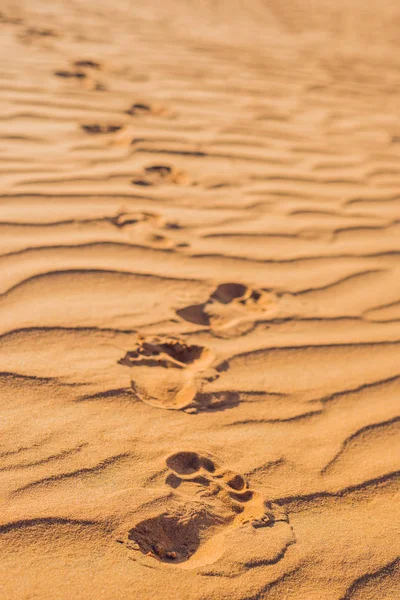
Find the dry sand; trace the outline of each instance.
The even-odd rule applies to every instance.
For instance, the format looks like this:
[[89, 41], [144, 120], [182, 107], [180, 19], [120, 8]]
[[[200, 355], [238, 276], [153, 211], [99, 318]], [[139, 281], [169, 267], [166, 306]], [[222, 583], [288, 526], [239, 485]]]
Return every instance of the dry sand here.
[[129, 0], [3, 0], [0, 7], [1, 56], [0, 71], [0, 395], [2, 422], [0, 445], [0, 600], [399, 600], [400, 594], [399, 532], [400, 266], [400, 63], [398, 37], [400, 6], [396, 1], [228, 0]]

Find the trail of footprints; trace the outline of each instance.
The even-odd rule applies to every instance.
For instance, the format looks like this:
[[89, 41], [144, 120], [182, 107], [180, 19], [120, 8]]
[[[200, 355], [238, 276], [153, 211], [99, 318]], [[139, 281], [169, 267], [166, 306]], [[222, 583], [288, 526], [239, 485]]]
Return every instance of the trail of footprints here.
[[[272, 530], [278, 523], [285, 524], [287, 529], [278, 548], [278, 556], [288, 538], [293, 543], [293, 537], [286, 513], [281, 507], [266, 500], [262, 494], [250, 488], [242, 475], [222, 468], [211, 457], [192, 451], [182, 451], [169, 456], [166, 461], [168, 471], [165, 483], [173, 491], [174, 501], [171, 510], [143, 518], [139, 514], [136, 524], [130, 528], [124, 540], [120, 540], [129, 551], [148, 560], [175, 565], [189, 564], [193, 567], [218, 561], [229, 546], [228, 536], [234, 531], [245, 532], [267, 529]], [[239, 403], [235, 394], [215, 394], [211, 396], [203, 391], [205, 384], [218, 378], [223, 366], [217, 365], [214, 353], [206, 347], [187, 344], [180, 339], [157, 337], [149, 338], [139, 337], [136, 347], [125, 354], [119, 363], [132, 370], [131, 389], [140, 400], [154, 407], [192, 412], [224, 408]], [[203, 303], [188, 306], [176, 311], [177, 316], [184, 321], [199, 325], [219, 337], [234, 337], [246, 334], [253, 328], [257, 319], [273, 313], [279, 299], [274, 293], [235, 283], [219, 284]], [[196, 185], [186, 172], [169, 165], [147, 165], [133, 176], [131, 183], [136, 186], [183, 185]], [[94, 72], [102, 71], [102, 65], [95, 60], [75, 60], [70, 67], [53, 72], [55, 76], [62, 79], [79, 81], [86, 88], [100, 90], [105, 89], [103, 84], [94, 77]], [[172, 224], [164, 223], [159, 215], [144, 212], [139, 215], [122, 213], [113, 222], [119, 228], [137, 224], [173, 228]], [[124, 113], [132, 117], [163, 116], [169, 114], [165, 107], [136, 101]], [[109, 135], [124, 129], [124, 124], [93, 122], [79, 125], [84, 133], [94, 136]], [[153, 242], [164, 242], [166, 237], [153, 234]], [[170, 243], [172, 247], [185, 247], [187, 243]]]
[[[234, 555], [234, 549], [230, 548], [230, 544], [236, 545], [236, 538], [232, 533], [245, 536], [249, 531], [267, 528], [271, 530], [279, 523], [286, 524], [280, 531], [282, 535], [279, 552], [289, 539], [293, 544], [293, 536], [287, 515], [282, 507], [266, 500], [262, 494], [250, 488], [242, 475], [222, 468], [209, 456], [191, 451], [181, 451], [169, 456], [166, 460], [168, 471], [165, 483], [174, 490], [174, 501], [170, 510], [140, 519], [129, 530], [125, 538], [119, 542], [124, 543], [128, 550], [135, 553], [134, 558], [139, 559], [142, 554], [145, 558], [175, 565], [180, 565], [187, 562], [187, 568], [194, 568], [215, 562], [227, 552]], [[259, 539], [252, 534], [254, 544]]]
[[[265, 561], [277, 562], [283, 557], [285, 548], [294, 542], [294, 535], [284, 508], [268, 501], [262, 493], [251, 488], [242, 475], [223, 468], [208, 454], [185, 450], [170, 455], [166, 460], [167, 471], [164, 486], [169, 492], [166, 509], [160, 509], [159, 503], [140, 509], [124, 529], [122, 542], [130, 557], [147, 565], [177, 568], [200, 568], [222, 560], [240, 562], [240, 550], [247, 545]], [[139, 337], [137, 345], [118, 362], [130, 371], [132, 391], [143, 402], [154, 407], [195, 413], [235, 406], [240, 400], [233, 394], [207, 394], [207, 385], [218, 378], [224, 368], [210, 349], [172, 337]], [[191, 323], [217, 337], [237, 337], [250, 332], [259, 320], [274, 318], [280, 301], [278, 295], [268, 290], [258, 289], [239, 283], [221, 283], [202, 302], [176, 309], [176, 316], [184, 323]], [[189, 245], [180, 234], [164, 235], [163, 229], [180, 229], [158, 215], [150, 213], [124, 213], [111, 220], [120, 229], [133, 227], [135, 240], [160, 248], [175, 249]], [[100, 140], [108, 135], [113, 143], [113, 134], [125, 129], [127, 117], [134, 119], [168, 116], [169, 112], [165, 107], [143, 102], [135, 102], [124, 111], [124, 122], [88, 122], [78, 125], [82, 133]], [[159, 188], [164, 185], [197, 186], [186, 172], [170, 164], [148, 164], [131, 175], [131, 186]], [[105, 84], [98, 80], [103, 70], [103, 64], [83, 58], [54, 73], [66, 86], [75, 85], [88, 89], [105, 90]], [[52, 36], [51, 31], [28, 31], [28, 36]], [[247, 547], [245, 552], [246, 568], [252, 557]], [[229, 183], [210, 186], [216, 188]], [[274, 548], [269, 556], [268, 547]], [[392, 142], [399, 141], [395, 135]], [[129, 144], [136, 142], [130, 138]]]
[[[190, 345], [180, 339], [169, 337], [147, 337], [139, 336], [136, 346], [125, 354], [118, 363], [132, 370], [131, 385], [135, 396], [145, 403], [160, 408], [196, 413], [205, 410], [218, 410], [237, 405], [239, 401], [238, 393], [207, 394], [203, 387], [219, 378], [220, 372], [224, 370], [224, 364], [217, 364], [216, 356], [210, 349], [197, 345]], [[273, 312], [277, 304], [277, 296], [269, 292], [253, 289], [241, 284], [227, 283], [218, 286], [206, 302], [177, 310], [176, 314], [184, 320], [209, 328], [212, 333], [219, 337], [233, 337], [245, 334], [253, 328], [256, 318]]]

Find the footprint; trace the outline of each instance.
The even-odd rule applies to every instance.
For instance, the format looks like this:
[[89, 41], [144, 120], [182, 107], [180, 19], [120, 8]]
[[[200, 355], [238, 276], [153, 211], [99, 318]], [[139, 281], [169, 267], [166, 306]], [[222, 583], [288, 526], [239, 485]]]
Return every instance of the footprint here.
[[212, 351], [201, 346], [189, 345], [182, 341], [174, 338], [145, 338], [140, 336], [136, 348], [128, 352], [118, 363], [133, 369], [131, 385], [137, 397], [147, 404], [165, 409], [180, 410], [196, 406], [202, 400], [201, 391], [205, 382], [215, 380], [218, 376], [217, 371], [211, 367], [215, 357]]
[[176, 314], [185, 320], [205, 327], [209, 327], [214, 334], [219, 337], [233, 337], [243, 335], [252, 329], [256, 320], [262, 315], [272, 314], [277, 305], [277, 296], [270, 292], [250, 288], [242, 284], [232, 283], [226, 283], [218, 286], [205, 303], [190, 306], [177, 310]]
[[141, 115], [148, 114], [152, 112], [151, 106], [147, 104], [143, 103], [134, 103], [129, 109], [125, 111], [127, 115], [128, 114], [132, 116], [136, 116]]
[[101, 64], [98, 62], [91, 60], [78, 60], [73, 63], [75, 67], [84, 69], [87, 68], [99, 70], [101, 69]]
[[[284, 550], [295, 540], [288, 518], [283, 508], [266, 500], [263, 494], [250, 488], [244, 477], [237, 473], [221, 468], [212, 457], [192, 451], [182, 451], [170, 455], [166, 460], [168, 472], [165, 482], [172, 490], [171, 508], [163, 513], [142, 515], [134, 526], [130, 528], [123, 542], [136, 559], [154, 567], [158, 562], [187, 569], [203, 567], [221, 560], [227, 566], [241, 562], [242, 545], [247, 545], [251, 539], [250, 555], [260, 552], [264, 559], [273, 548], [272, 560], [284, 556]], [[249, 549], [245, 548], [245, 561], [249, 561]], [[262, 545], [268, 546], [265, 553]]]
[[188, 184], [189, 180], [188, 176], [185, 172], [168, 165], [152, 165], [147, 167], [133, 179], [131, 183], [135, 185], [148, 186], [158, 185], [162, 183], [177, 184]]
[[123, 128], [123, 125], [111, 124], [98, 124], [82, 124], [81, 127], [84, 131], [90, 134], [106, 134], [113, 133], [119, 131]]
[[101, 68], [100, 63], [89, 60], [78, 60], [72, 63], [72, 69], [59, 70], [54, 73], [55, 76], [67, 79], [74, 79], [81, 80], [82, 84], [85, 89], [97, 91], [104, 91], [106, 88], [105, 84], [93, 78], [92, 75], [93, 70], [98, 70]]
[[142, 212], [140, 213], [122, 213], [108, 220], [120, 229], [126, 229], [129, 236], [131, 232], [135, 244], [141, 244], [155, 248], [180, 250], [189, 246], [185, 239], [185, 234], [181, 232], [179, 224], [167, 220], [161, 215], [151, 212]]
[[160, 224], [162, 223], [162, 217], [156, 213], [150, 212], [139, 212], [133, 213], [122, 212], [115, 216], [108, 219], [118, 228], [123, 228], [131, 225], [135, 225], [139, 223], [143, 223], [147, 222], [151, 223]]
[[70, 78], [83, 79], [87, 77], [86, 73], [81, 70], [77, 69], [75, 70], [61, 70], [54, 72], [54, 75], [58, 77], [66, 78]]
[[145, 116], [150, 115], [157, 116], [161, 116], [166, 115], [167, 111], [165, 107], [161, 105], [137, 102], [137, 103], [132, 104], [130, 108], [125, 111], [125, 113], [131, 116]]
[[37, 39], [50, 38], [55, 38], [59, 36], [54, 30], [45, 28], [29, 27], [24, 30], [18, 35], [19, 39], [24, 43], [28, 43], [33, 41]]

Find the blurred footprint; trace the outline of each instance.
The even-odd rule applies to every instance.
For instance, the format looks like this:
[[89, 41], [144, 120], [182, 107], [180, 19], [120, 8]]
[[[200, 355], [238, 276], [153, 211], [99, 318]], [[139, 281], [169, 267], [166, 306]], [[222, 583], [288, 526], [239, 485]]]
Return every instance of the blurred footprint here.
[[177, 250], [189, 247], [189, 243], [186, 241], [181, 229], [177, 223], [168, 221], [161, 214], [150, 212], [126, 213], [124, 212], [109, 220], [120, 229], [125, 229], [134, 238], [134, 242], [154, 248], [175, 249]]
[[164, 106], [156, 104], [150, 104], [142, 102], [136, 102], [131, 105], [130, 108], [125, 111], [125, 113], [131, 116], [151, 116], [149, 115], [157, 116], [161, 116], [166, 115], [168, 111]]
[[139, 336], [137, 345], [122, 358], [118, 363], [132, 369], [131, 385], [137, 397], [147, 404], [161, 408], [176, 410], [180, 410], [193, 405], [205, 382], [215, 380], [218, 376], [217, 371], [211, 367], [215, 357], [213, 352], [207, 348], [195, 345], [188, 345], [179, 339], [158, 337], [146, 338]]
[[94, 123], [90, 124], [82, 124], [81, 127], [86, 133], [91, 134], [108, 134], [113, 133], [119, 131], [123, 128], [123, 125], [115, 124], [109, 124]]
[[176, 169], [175, 167], [168, 165], [151, 165], [144, 168], [144, 170], [132, 179], [131, 184], [141, 186], [150, 186], [159, 185], [163, 183], [179, 185], [184, 185], [190, 183], [190, 180], [188, 176], [184, 171]]
[[185, 320], [205, 327], [209, 327], [214, 334], [219, 337], [234, 337], [243, 335], [252, 329], [256, 320], [274, 312], [278, 302], [278, 297], [273, 293], [250, 288], [242, 284], [232, 283], [220, 284], [205, 303], [201, 304], [191, 305], [182, 309], [177, 310], [176, 314]]

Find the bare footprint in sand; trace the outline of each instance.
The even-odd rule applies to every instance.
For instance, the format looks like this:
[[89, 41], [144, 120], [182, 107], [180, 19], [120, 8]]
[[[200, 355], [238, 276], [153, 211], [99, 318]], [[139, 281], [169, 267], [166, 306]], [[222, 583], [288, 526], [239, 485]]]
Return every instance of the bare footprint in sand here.
[[176, 311], [177, 315], [187, 321], [208, 327], [217, 337], [233, 337], [243, 335], [252, 329], [256, 320], [274, 312], [278, 299], [274, 293], [253, 289], [241, 284], [227, 283], [219, 285], [206, 302], [202, 304], [192, 305]]
[[167, 110], [164, 106], [156, 104], [150, 104], [142, 102], [137, 102], [132, 104], [130, 108], [125, 111], [126, 114], [137, 117], [140, 116], [162, 116], [167, 114]]
[[140, 223], [152, 223], [160, 226], [163, 225], [163, 221], [162, 216], [158, 214], [153, 212], [121, 212], [114, 217], [108, 218], [115, 226], [119, 228], [123, 228], [128, 227], [132, 225], [136, 225]]
[[91, 60], [84, 59], [82, 60], [77, 60], [73, 63], [75, 67], [83, 69], [92, 69], [99, 70], [101, 69], [101, 65], [99, 62]]
[[215, 357], [212, 351], [201, 346], [193, 345], [188, 345], [184, 342], [174, 338], [163, 338], [159, 337], [149, 338], [139, 337], [136, 348], [125, 355], [118, 363], [132, 369], [132, 388], [137, 397], [146, 403], [160, 408], [178, 410], [196, 406], [197, 398], [201, 398], [201, 391], [205, 382], [215, 380], [218, 376], [217, 371], [211, 367]]
[[115, 124], [89, 123], [91, 124], [82, 124], [81, 127], [86, 133], [94, 135], [99, 134], [107, 134], [114, 133], [121, 130], [123, 127], [123, 125]]
[[89, 60], [78, 60], [72, 63], [72, 69], [59, 70], [54, 72], [54, 75], [66, 79], [72, 79], [79, 80], [84, 88], [89, 90], [102, 91], [106, 89], [105, 84], [95, 79], [91, 76], [94, 70], [99, 70], [101, 67], [100, 63]]
[[143, 171], [133, 178], [131, 183], [134, 185], [147, 186], [152, 186], [164, 183], [179, 185], [182, 185], [190, 183], [188, 175], [183, 171], [168, 165], [150, 165], [152, 166], [145, 167]]
[[54, 72], [54, 75], [61, 78], [72, 79], [83, 79], [87, 77], [86, 73], [83, 71], [79, 69], [74, 69], [72, 70], [61, 70]]
[[169, 456], [166, 462], [169, 471], [165, 482], [172, 490], [171, 506], [167, 511], [160, 513], [146, 514], [140, 515], [123, 542], [132, 553], [132, 557], [150, 566], [158, 563], [187, 569], [202, 568], [204, 574], [212, 574], [204, 568], [218, 561], [218, 571], [240, 572], [251, 556], [256, 561], [260, 555], [264, 564], [274, 563], [284, 556], [286, 550], [294, 541], [293, 531], [283, 508], [266, 500], [263, 494], [250, 488], [244, 478], [239, 474], [222, 468], [209, 456], [191, 451], [181, 451]]
[[37, 40], [45, 40], [57, 38], [58, 36], [57, 32], [54, 30], [46, 28], [32, 27], [28, 27], [22, 31], [18, 35], [18, 39], [23, 43], [28, 44], [33, 42]]
[[142, 244], [153, 248], [170, 249], [179, 250], [190, 246], [177, 223], [166, 220], [162, 215], [152, 212], [125, 213], [125, 212], [107, 220], [111, 221], [117, 228], [127, 230], [129, 235], [130, 231], [136, 244]]

